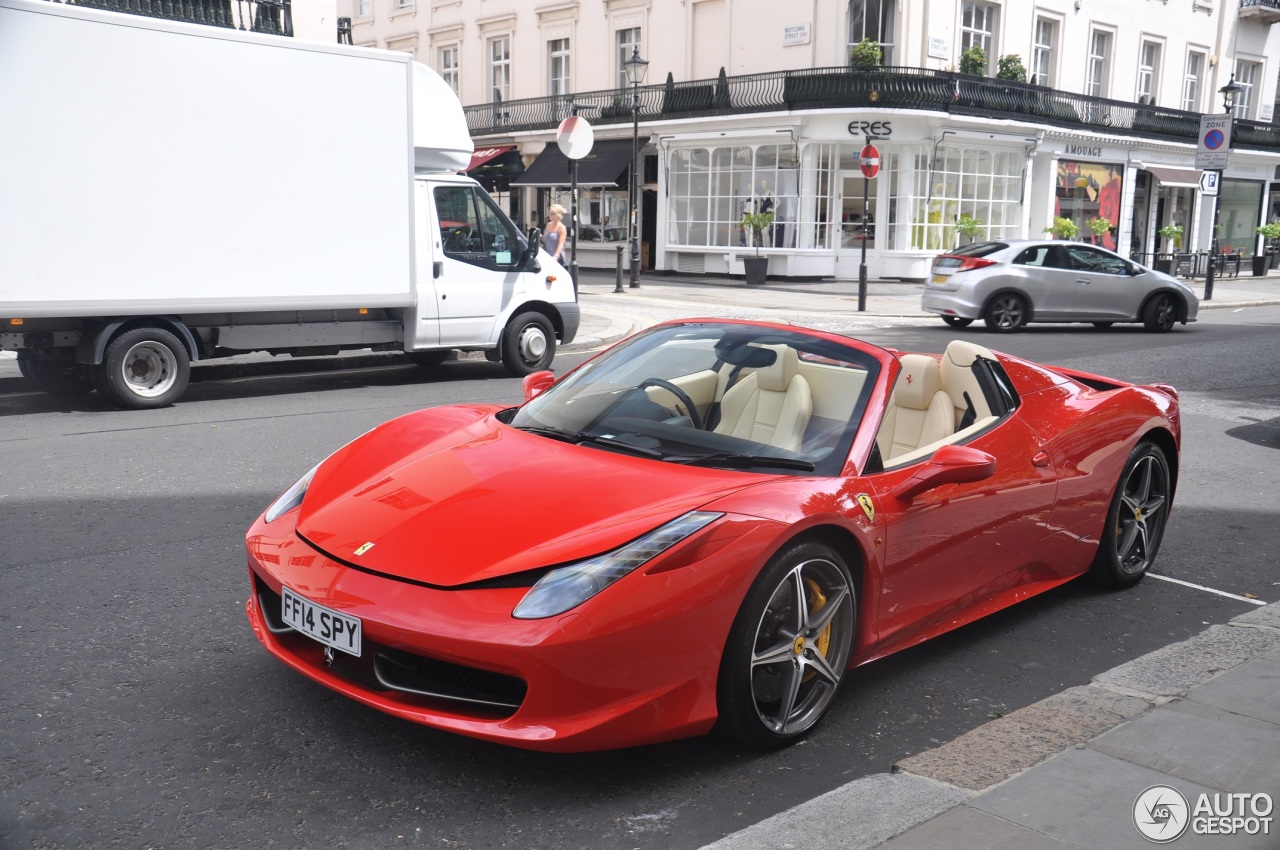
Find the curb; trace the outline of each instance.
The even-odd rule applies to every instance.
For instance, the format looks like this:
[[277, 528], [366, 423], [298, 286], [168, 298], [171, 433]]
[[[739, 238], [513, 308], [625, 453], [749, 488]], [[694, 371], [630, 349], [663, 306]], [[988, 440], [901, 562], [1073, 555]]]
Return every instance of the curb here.
[[[1193, 689], [1250, 660], [1280, 647], [1280, 606], [1278, 602], [1254, 610], [1097, 675], [1087, 685], [1070, 688], [971, 730], [947, 743], [895, 762], [890, 772], [864, 777], [705, 846], [702, 850], [775, 850], [779, 847], [838, 846], [845, 850], [867, 850], [965, 803], [1160, 706], [1187, 695]], [[893, 812], [911, 812], [894, 818]]]

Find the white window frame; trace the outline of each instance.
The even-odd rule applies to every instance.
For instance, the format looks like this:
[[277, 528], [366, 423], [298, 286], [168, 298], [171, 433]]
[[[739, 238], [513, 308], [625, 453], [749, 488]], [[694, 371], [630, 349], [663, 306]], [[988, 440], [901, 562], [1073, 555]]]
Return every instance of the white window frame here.
[[1202, 48], [1188, 48], [1183, 80], [1182, 103], [1182, 109], [1189, 111], [1203, 112], [1203, 96], [1202, 87], [1203, 77], [1207, 61], [1208, 51]]
[[459, 58], [460, 46], [456, 43], [439, 46], [437, 52], [437, 65], [440, 76], [448, 84], [455, 94], [460, 94], [460, 73]]
[[511, 87], [511, 46], [512, 38], [509, 33], [489, 38], [486, 45], [489, 62], [489, 102], [497, 102], [499, 97], [503, 103], [510, 101]]
[[1160, 88], [1160, 75], [1162, 63], [1163, 45], [1161, 41], [1150, 38], [1142, 38], [1139, 48], [1136, 95], [1140, 102], [1155, 104]]
[[1089, 36], [1086, 75], [1085, 94], [1096, 97], [1105, 98], [1109, 96], [1112, 58], [1115, 35], [1110, 29], [1092, 28]]
[[642, 58], [644, 53], [642, 26], [636, 25], [619, 28], [615, 32], [615, 40], [617, 61], [616, 76], [620, 90], [630, 88], [624, 64], [631, 56], [634, 48], [639, 48]]
[[1058, 19], [1038, 15], [1036, 20], [1033, 41], [1031, 82], [1037, 85], [1052, 87], [1056, 79], [1056, 60], [1058, 36], [1060, 29]]
[[559, 38], [549, 39], [547, 43], [548, 69], [548, 94], [552, 96], [568, 95], [572, 92], [571, 77], [571, 43], [568, 35]]
[[372, 0], [355, 0], [354, 5], [354, 17], [359, 18], [368, 18], [372, 16]]
[[987, 54], [989, 70], [997, 60], [998, 47], [997, 40], [999, 7], [984, 0], [962, 0], [960, 26], [961, 36], [960, 53], [975, 45], [983, 48]]
[[846, 58], [853, 47], [865, 38], [869, 37], [878, 42], [882, 51], [882, 64], [888, 66], [893, 65], [894, 44], [897, 12], [897, 0], [849, 0], [846, 9], [846, 20], [847, 42]]
[[1240, 86], [1241, 90], [1237, 96], [1233, 113], [1235, 117], [1250, 120], [1255, 119], [1258, 106], [1257, 99], [1260, 92], [1259, 82], [1262, 78], [1262, 71], [1263, 63], [1257, 59], [1247, 58], [1237, 58], [1235, 69], [1235, 83]]
[[412, 9], [414, 5], [414, 0], [393, 0], [394, 4], [394, 8], [398, 11]]

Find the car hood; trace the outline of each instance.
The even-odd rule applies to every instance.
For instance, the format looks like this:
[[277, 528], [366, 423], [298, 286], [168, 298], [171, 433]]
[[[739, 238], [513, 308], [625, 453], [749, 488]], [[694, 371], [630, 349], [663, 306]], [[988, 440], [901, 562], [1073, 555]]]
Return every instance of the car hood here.
[[777, 476], [686, 467], [537, 436], [501, 424], [492, 416], [497, 407], [457, 406], [424, 411], [394, 420], [335, 453], [317, 470], [298, 516], [297, 531], [310, 543], [336, 559], [368, 570], [434, 586], [451, 587], [572, 561], [608, 551], [718, 497]]

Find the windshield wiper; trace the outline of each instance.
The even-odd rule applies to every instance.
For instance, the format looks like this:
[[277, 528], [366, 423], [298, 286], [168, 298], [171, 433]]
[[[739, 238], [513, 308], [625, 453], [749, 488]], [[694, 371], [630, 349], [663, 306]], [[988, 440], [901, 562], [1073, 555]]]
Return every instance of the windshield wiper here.
[[616, 449], [649, 458], [661, 459], [665, 456], [658, 450], [621, 440], [609, 435], [599, 435], [546, 426], [521, 426], [520, 430], [556, 439], [576, 445], [587, 444]]
[[689, 465], [711, 464], [721, 466], [740, 468], [767, 467], [811, 471], [815, 469], [814, 463], [803, 459], [732, 452], [712, 452], [706, 454], [691, 456], [669, 456], [665, 459], [671, 462]]

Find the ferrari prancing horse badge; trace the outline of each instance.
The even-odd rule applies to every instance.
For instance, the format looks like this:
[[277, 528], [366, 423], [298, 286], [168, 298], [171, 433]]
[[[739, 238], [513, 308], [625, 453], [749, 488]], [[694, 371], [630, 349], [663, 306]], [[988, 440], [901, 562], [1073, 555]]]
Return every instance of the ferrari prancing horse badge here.
[[858, 503], [862, 508], [867, 517], [868, 521], [874, 522], [875, 509], [871, 496], [865, 493], [859, 493], [856, 497]]

